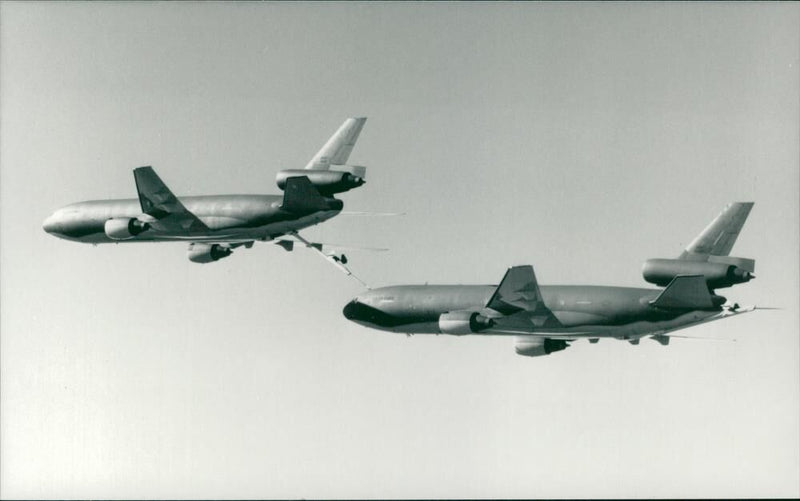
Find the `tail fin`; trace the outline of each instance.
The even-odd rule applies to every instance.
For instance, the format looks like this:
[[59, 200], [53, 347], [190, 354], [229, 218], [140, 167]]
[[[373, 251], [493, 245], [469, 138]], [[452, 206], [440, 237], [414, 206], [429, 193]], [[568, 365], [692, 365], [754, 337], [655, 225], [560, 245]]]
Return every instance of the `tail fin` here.
[[304, 169], [328, 170], [331, 165], [345, 165], [367, 118], [365, 117], [359, 117], [357, 118], [348, 118], [309, 162]]
[[283, 202], [281, 207], [285, 210], [296, 213], [307, 213], [329, 209], [329, 202], [323, 197], [306, 176], [297, 176], [288, 178], [285, 185]]
[[689, 244], [679, 258], [691, 260], [708, 260], [707, 256], [728, 256], [754, 204], [753, 202], [735, 202], [727, 205], [721, 213]]

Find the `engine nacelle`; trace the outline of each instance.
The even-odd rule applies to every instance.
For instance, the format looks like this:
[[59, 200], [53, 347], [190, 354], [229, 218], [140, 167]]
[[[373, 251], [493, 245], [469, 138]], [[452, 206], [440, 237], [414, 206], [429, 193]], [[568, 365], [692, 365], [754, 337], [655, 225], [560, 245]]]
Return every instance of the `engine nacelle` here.
[[331, 170], [311, 170], [303, 169], [283, 170], [278, 172], [276, 178], [277, 185], [281, 190], [285, 189], [287, 179], [291, 177], [306, 176], [323, 196], [330, 196], [337, 193], [345, 192], [351, 189], [359, 187], [365, 183], [364, 176], [365, 168], [361, 167], [351, 167], [352, 172]]
[[231, 248], [216, 244], [192, 243], [188, 250], [188, 256], [190, 261], [198, 263], [207, 263], [217, 261], [231, 255], [233, 251]]
[[[736, 284], [747, 282], [755, 277], [752, 273], [736, 265], [724, 262], [698, 261], [675, 259], [648, 259], [643, 266], [643, 276], [646, 281], [661, 286], [667, 286], [676, 275], [703, 275], [710, 289], [729, 287]], [[733, 260], [738, 258], [730, 258]]]
[[570, 345], [564, 340], [535, 337], [530, 337], [518, 337], [515, 344], [515, 350], [517, 354], [532, 357], [548, 355], [554, 352], [566, 349]]
[[441, 333], [455, 335], [461, 335], [477, 333], [493, 326], [495, 322], [490, 318], [486, 317], [475, 311], [455, 311], [446, 313], [440, 315], [438, 323], [439, 329]]
[[116, 240], [125, 240], [135, 237], [149, 228], [149, 224], [134, 218], [113, 218], [106, 221], [104, 225], [105, 234], [111, 239]]

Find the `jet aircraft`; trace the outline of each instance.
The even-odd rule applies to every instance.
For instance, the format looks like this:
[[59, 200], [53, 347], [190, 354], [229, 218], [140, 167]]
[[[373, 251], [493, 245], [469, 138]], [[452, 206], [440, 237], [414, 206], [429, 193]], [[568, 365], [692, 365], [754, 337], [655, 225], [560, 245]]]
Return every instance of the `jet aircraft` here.
[[[326, 221], [340, 213], [344, 203], [333, 196], [365, 184], [365, 167], [346, 164], [366, 119], [362, 117], [347, 119], [304, 168], [278, 171], [276, 182], [284, 195], [224, 195], [176, 197], [150, 166], [136, 168], [133, 172], [139, 199], [94, 200], [71, 204], [57, 210], [44, 221], [43, 230], [62, 239], [94, 244], [103, 243], [182, 241], [189, 242], [188, 257], [193, 263], [209, 263], [227, 257], [239, 246], [251, 247], [255, 241], [269, 241], [288, 235], [319, 252], [348, 274], [345, 255], [337, 256], [323, 252], [321, 244], [309, 242], [297, 233], [301, 229]], [[276, 243], [288, 251], [293, 250], [294, 240], [280, 239]]]
[[531, 265], [510, 267], [499, 285], [402, 285], [372, 289], [357, 297], [343, 308], [345, 318], [368, 327], [405, 334], [495, 335], [516, 336], [516, 353], [526, 356], [541, 356], [566, 349], [570, 342], [585, 338], [594, 343], [604, 337], [626, 340], [634, 345], [647, 336], [663, 345], [667, 345], [671, 337], [690, 337], [673, 334], [676, 330], [752, 311], [756, 307], [740, 308], [738, 304], [726, 304], [726, 298], [716, 294], [714, 290], [746, 282], [754, 278], [755, 260], [728, 256], [753, 204], [749, 202], [730, 203], [677, 259], [649, 259], [643, 266], [643, 279], [665, 288], [653, 289], [601, 286], [539, 285]]

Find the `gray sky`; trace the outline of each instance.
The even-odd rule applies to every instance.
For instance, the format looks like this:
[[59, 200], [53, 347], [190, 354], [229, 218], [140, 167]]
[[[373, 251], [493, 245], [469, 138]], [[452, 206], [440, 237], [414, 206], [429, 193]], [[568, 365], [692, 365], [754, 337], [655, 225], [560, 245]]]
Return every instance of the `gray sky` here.
[[[800, 7], [795, 3], [502, 4], [4, 3], [0, 4], [0, 413], [0, 496], [5, 497], [612, 497], [799, 496], [800, 492], [800, 380], [798, 236]], [[738, 341], [676, 340], [667, 348], [646, 340], [637, 347], [610, 339], [536, 359], [515, 356], [512, 339], [391, 335], [346, 322], [340, 310], [361, 288], [314, 255], [263, 244], [207, 267], [188, 262], [183, 244], [85, 245], [55, 239], [41, 231], [41, 221], [58, 206], [85, 199], [135, 197], [131, 168], [151, 164], [177, 194], [278, 193], [273, 179], [278, 169], [302, 167], [346, 116], [370, 117], [350, 162], [369, 166], [366, 187], [343, 195], [347, 210], [406, 211], [399, 219], [338, 218], [306, 234], [330, 242], [391, 247], [390, 254], [351, 253], [352, 268], [373, 286], [401, 283], [497, 283], [509, 265], [533, 263], [541, 283], [643, 285], [640, 266], [646, 258], [675, 256], [730, 200], [757, 202], [733, 254], [757, 259], [757, 280], [724, 292], [739, 303], [784, 307], [694, 328], [686, 334]]]

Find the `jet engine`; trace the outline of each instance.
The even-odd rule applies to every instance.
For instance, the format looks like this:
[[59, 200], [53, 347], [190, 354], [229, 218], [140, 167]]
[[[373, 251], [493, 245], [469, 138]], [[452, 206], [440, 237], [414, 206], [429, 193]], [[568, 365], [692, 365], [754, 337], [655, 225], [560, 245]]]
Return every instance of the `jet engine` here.
[[455, 335], [461, 335], [477, 333], [493, 326], [495, 321], [490, 318], [486, 317], [477, 312], [471, 311], [455, 311], [441, 314], [438, 321], [439, 329], [441, 333]]
[[643, 266], [643, 278], [648, 282], [661, 286], [667, 286], [676, 275], [703, 275], [710, 289], [729, 287], [736, 284], [747, 282], [753, 278], [752, 270], [754, 265], [754, 261], [741, 258], [732, 258], [711, 256], [708, 261], [696, 261], [677, 259], [648, 259]]
[[516, 339], [515, 348], [516, 353], [520, 355], [534, 357], [548, 355], [553, 352], [564, 350], [569, 346], [568, 342], [564, 340], [551, 339], [550, 338], [532, 337], [519, 337]]
[[341, 166], [347, 168], [353, 172], [330, 170], [309, 170], [305, 169], [283, 170], [278, 172], [276, 178], [277, 185], [281, 190], [285, 189], [287, 179], [291, 177], [306, 176], [323, 196], [330, 196], [337, 193], [345, 192], [351, 189], [359, 187], [365, 183], [364, 176], [366, 168], [355, 166]]
[[111, 239], [116, 240], [125, 240], [135, 237], [149, 228], [149, 224], [134, 218], [113, 218], [106, 221], [104, 225], [105, 234]]
[[233, 251], [231, 248], [218, 244], [214, 244], [192, 243], [188, 250], [188, 256], [190, 261], [198, 263], [208, 263], [220, 260], [231, 255]]

